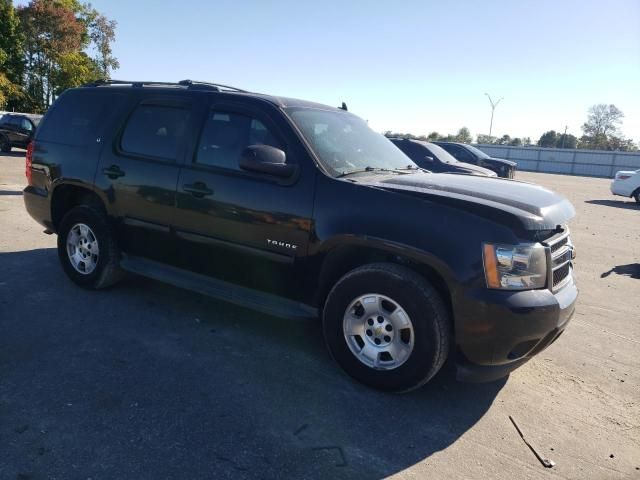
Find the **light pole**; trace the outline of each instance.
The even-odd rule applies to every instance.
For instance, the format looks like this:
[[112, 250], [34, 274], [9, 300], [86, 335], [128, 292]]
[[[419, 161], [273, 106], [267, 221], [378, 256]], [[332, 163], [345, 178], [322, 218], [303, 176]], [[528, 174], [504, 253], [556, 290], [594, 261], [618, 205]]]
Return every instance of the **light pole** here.
[[494, 113], [495, 109], [500, 102], [503, 98], [504, 97], [500, 97], [497, 101], [494, 102], [491, 97], [488, 93], [485, 93], [489, 100], [491, 105], [491, 115], [490, 126], [489, 135], [491, 138], [492, 134], [492, 128]]

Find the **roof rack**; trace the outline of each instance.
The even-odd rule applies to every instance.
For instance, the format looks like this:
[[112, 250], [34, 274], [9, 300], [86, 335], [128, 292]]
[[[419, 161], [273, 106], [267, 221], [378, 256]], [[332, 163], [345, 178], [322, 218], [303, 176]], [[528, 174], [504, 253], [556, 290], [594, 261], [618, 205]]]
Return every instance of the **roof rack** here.
[[187, 89], [220, 91], [224, 90], [229, 91], [247, 93], [246, 91], [238, 88], [226, 85], [201, 81], [196, 81], [187, 79], [176, 82], [140, 81], [112, 80], [111, 79], [101, 79], [82, 85], [82, 87], [95, 87], [113, 85], [129, 85], [134, 88], [139, 88], [147, 86], [168, 87], [186, 87]]

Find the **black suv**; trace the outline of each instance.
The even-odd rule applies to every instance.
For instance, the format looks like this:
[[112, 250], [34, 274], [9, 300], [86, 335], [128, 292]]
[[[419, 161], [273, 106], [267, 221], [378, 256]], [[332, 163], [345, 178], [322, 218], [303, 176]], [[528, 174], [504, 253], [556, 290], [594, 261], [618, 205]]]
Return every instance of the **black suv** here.
[[572, 271], [573, 250], [567, 225], [575, 210], [565, 198], [534, 184], [465, 175], [432, 174], [419, 169], [385, 137], [371, 130], [363, 120], [347, 111], [309, 102], [246, 92], [218, 85], [184, 81], [177, 84], [102, 82], [64, 92], [49, 110], [28, 150], [24, 202], [30, 215], [58, 237], [58, 255], [65, 273], [76, 283], [92, 290], [114, 284], [127, 270], [272, 314], [291, 317], [320, 316], [328, 350], [345, 371], [368, 386], [401, 392], [418, 387], [432, 378], [449, 358], [462, 379], [488, 380], [503, 376], [547, 347], [562, 333], [573, 314], [577, 293]]
[[388, 138], [393, 143], [415, 163], [419, 166], [434, 173], [451, 173], [466, 174], [495, 177], [496, 173], [492, 170], [467, 163], [461, 162], [457, 160], [445, 150], [439, 146], [429, 142], [404, 138]]
[[517, 163], [509, 160], [495, 158], [491, 157], [477, 148], [467, 144], [452, 142], [442, 142], [438, 141], [433, 143], [440, 146], [459, 161], [475, 165], [489, 169], [495, 172], [499, 177], [506, 178], [514, 178], [517, 165]]
[[0, 151], [7, 153], [11, 151], [12, 147], [27, 148], [42, 117], [39, 115], [17, 114], [4, 114], [0, 119]]

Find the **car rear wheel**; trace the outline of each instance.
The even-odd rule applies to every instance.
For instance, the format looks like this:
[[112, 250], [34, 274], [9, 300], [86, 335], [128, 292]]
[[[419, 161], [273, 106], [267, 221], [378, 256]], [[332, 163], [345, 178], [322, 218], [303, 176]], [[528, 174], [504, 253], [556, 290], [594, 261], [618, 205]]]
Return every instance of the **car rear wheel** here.
[[639, 187], [632, 195], [636, 202], [636, 203], [640, 204], [640, 189]]
[[112, 228], [105, 214], [96, 206], [82, 205], [73, 208], [64, 216], [58, 229], [58, 255], [63, 268], [68, 276], [77, 284], [84, 287], [94, 289], [104, 288], [114, 284], [121, 278], [122, 273], [119, 267], [119, 261], [120, 255]]
[[399, 392], [415, 389], [429, 381], [440, 370], [448, 355], [451, 333], [449, 313], [437, 291], [422, 277], [408, 268], [393, 264], [380, 263], [363, 266], [350, 272], [337, 282], [327, 298], [323, 312], [323, 329], [326, 342], [332, 356], [349, 375], [366, 385], [383, 390]]

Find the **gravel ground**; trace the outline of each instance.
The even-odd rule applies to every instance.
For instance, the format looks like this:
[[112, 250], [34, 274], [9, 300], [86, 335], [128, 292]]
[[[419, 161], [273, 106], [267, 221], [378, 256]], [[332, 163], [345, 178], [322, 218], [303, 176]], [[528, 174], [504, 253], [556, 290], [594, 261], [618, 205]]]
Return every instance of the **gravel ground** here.
[[[581, 293], [577, 313], [564, 335], [551, 347], [503, 381], [480, 385], [456, 383], [446, 371], [424, 389], [403, 396], [374, 392], [347, 379], [332, 362], [324, 348], [318, 323], [272, 318], [135, 276], [116, 288], [100, 292], [84, 291], [69, 282], [58, 265], [54, 236], [47, 236], [25, 212], [21, 196], [24, 173], [23, 152], [0, 157], [0, 479], [323, 478], [532, 478], [613, 479], [640, 478], [640, 207], [608, 193], [609, 180], [519, 172], [518, 178], [547, 186], [569, 197], [579, 213], [571, 227], [578, 253], [577, 272]], [[513, 415], [528, 440], [557, 465], [545, 470], [523, 442], [508, 419]]]

